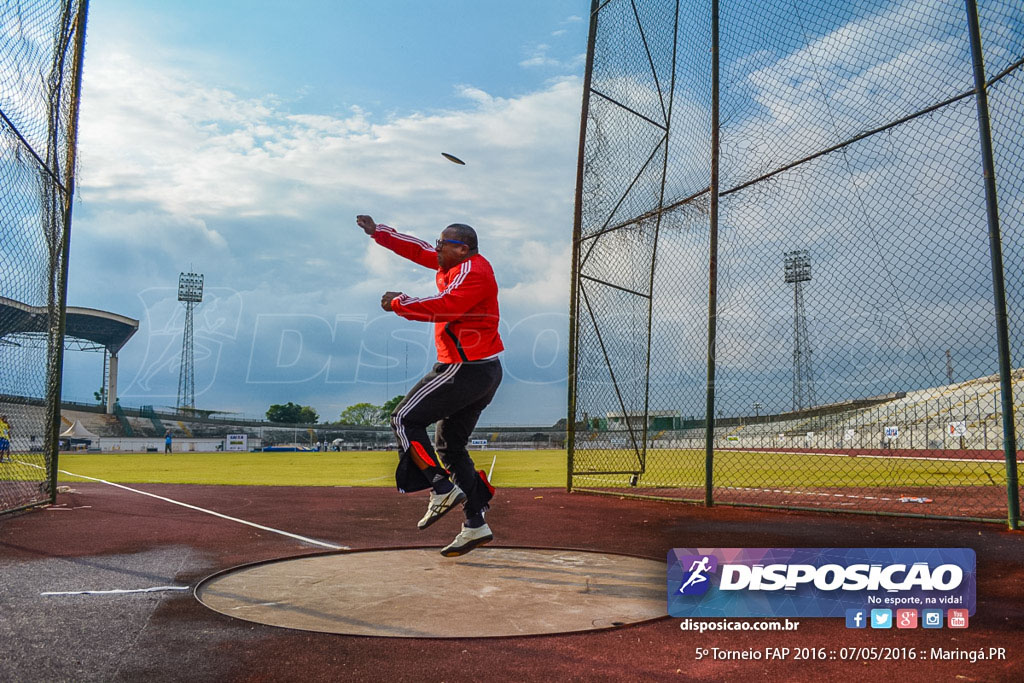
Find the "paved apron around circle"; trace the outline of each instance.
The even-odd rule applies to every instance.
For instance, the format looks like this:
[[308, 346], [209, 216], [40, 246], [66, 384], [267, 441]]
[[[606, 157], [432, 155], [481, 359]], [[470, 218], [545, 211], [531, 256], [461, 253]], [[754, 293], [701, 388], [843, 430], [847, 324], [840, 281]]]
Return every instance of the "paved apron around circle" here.
[[572, 550], [491, 547], [478, 549], [460, 558], [443, 558], [436, 548], [363, 551], [289, 558], [237, 568], [208, 578], [196, 588], [197, 598], [207, 607], [230, 616], [259, 623], [302, 630], [357, 635], [422, 638], [488, 637], [562, 633], [609, 628], [667, 616], [665, 561]]

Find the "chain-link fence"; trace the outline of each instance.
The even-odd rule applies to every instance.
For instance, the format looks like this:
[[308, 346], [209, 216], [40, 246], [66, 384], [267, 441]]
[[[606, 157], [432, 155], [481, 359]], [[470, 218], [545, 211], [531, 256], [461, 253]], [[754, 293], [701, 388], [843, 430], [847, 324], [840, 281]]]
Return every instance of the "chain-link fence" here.
[[1018, 0], [924, 0], [849, 2], [610, 0], [593, 3], [585, 91], [574, 243], [570, 397], [569, 488], [720, 503], [1000, 520], [1018, 524], [1021, 415], [1011, 396], [1024, 390], [1024, 15]]
[[77, 114], [87, 0], [27, 0], [0, 4], [0, 459], [0, 513], [52, 500], [55, 494], [63, 331]]

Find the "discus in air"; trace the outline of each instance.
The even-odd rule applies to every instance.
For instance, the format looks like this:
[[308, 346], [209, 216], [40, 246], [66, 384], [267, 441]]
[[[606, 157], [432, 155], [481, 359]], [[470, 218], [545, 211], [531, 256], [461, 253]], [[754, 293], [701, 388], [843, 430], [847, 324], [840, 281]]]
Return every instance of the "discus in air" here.
[[451, 154], [442, 151], [441, 155], [453, 163], [461, 165], [465, 165], [465, 162], [459, 158]]

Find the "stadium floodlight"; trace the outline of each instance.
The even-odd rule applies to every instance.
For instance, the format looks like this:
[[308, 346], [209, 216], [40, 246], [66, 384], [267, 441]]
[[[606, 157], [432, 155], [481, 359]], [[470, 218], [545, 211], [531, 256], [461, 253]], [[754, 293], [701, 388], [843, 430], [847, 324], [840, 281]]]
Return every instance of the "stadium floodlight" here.
[[194, 347], [193, 337], [194, 333], [193, 312], [194, 306], [202, 301], [204, 278], [203, 274], [190, 272], [186, 273], [182, 272], [179, 277], [178, 300], [185, 303], [186, 311], [179, 379], [177, 406], [178, 410], [195, 408]]
[[809, 252], [805, 249], [786, 252], [784, 261], [785, 283], [791, 283], [806, 282], [811, 280], [811, 269]]
[[204, 276], [200, 274], [190, 272], [186, 273], [182, 272], [179, 277], [178, 300], [184, 302], [192, 302], [197, 303], [202, 301]]
[[793, 351], [792, 362], [793, 366], [792, 407], [794, 411], [812, 407], [816, 404], [815, 387], [815, 376], [804, 302], [803, 282], [811, 282], [811, 264], [808, 249], [785, 252], [784, 257], [784, 277], [786, 284], [793, 284], [794, 296], [794, 306]]

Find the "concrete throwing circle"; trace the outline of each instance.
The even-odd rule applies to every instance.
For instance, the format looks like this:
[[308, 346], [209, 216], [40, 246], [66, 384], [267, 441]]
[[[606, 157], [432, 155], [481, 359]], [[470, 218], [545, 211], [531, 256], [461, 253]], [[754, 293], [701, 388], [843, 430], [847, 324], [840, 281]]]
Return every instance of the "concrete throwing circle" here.
[[196, 597], [206, 606], [225, 615], [263, 624], [303, 630], [354, 635], [421, 638], [493, 637], [564, 633], [614, 627], [667, 616], [666, 562], [620, 555], [555, 549], [481, 548], [460, 558], [443, 558], [435, 547], [335, 553], [284, 559], [240, 567], [205, 579], [196, 589]]

